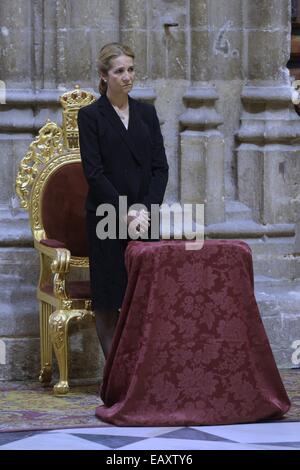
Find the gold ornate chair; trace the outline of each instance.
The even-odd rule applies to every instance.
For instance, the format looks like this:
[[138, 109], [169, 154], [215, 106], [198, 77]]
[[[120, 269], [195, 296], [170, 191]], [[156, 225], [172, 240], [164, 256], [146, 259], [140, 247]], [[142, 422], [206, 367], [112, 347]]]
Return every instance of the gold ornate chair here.
[[59, 98], [63, 109], [63, 128], [48, 120], [30, 146], [20, 165], [16, 181], [16, 191], [20, 199], [21, 208], [28, 209], [35, 247], [40, 254], [40, 276], [37, 291], [37, 297], [39, 301], [40, 329], [41, 369], [39, 380], [43, 383], [50, 383], [52, 372], [52, 347], [57, 359], [59, 371], [59, 381], [54, 387], [54, 394], [65, 394], [69, 391], [68, 378], [68, 327], [71, 320], [80, 320], [92, 318], [89, 281], [68, 281], [68, 275], [72, 269], [88, 269], [87, 246], [85, 223], [84, 204], [87, 191], [87, 186], [83, 173], [80, 155], [77, 121], [78, 109], [96, 100], [92, 94], [82, 90], [77, 85], [74, 90], [64, 94]]

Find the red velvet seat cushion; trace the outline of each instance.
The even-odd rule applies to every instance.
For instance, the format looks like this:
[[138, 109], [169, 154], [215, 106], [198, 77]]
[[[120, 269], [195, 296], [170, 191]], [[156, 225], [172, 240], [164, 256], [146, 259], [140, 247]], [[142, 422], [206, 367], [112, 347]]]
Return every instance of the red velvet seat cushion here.
[[66, 245], [63, 243], [59, 241], [51, 239], [44, 239], [40, 240], [40, 242], [41, 244], [52, 248], [66, 248]]
[[[67, 292], [70, 297], [70, 298], [81, 299], [90, 299], [91, 294], [90, 289], [90, 282], [88, 281], [70, 281], [68, 282], [67, 283]], [[53, 295], [53, 285], [51, 284], [47, 284], [42, 287], [42, 290], [48, 294]]]
[[56, 240], [64, 244], [70, 251], [73, 256], [88, 256], [85, 217], [85, 202], [88, 189], [86, 181], [83, 172], [81, 162], [73, 162], [60, 167], [49, 179], [44, 188], [42, 199], [42, 219], [47, 238]]

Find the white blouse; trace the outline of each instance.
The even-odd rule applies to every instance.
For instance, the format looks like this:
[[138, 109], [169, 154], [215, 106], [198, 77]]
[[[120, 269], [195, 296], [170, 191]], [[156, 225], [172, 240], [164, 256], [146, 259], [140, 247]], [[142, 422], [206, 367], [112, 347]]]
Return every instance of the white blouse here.
[[129, 111], [127, 115], [121, 114], [119, 110], [116, 106], [113, 105], [114, 108], [120, 118], [126, 129], [128, 129], [129, 115]]

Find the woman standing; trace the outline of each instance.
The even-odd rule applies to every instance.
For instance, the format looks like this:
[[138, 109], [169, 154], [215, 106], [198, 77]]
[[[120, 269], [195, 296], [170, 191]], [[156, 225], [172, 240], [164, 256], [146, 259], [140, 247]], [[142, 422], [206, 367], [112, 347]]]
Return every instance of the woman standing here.
[[[138, 203], [143, 204], [148, 210], [128, 212], [125, 216], [126, 223], [135, 222], [141, 235], [149, 229], [149, 216], [152, 204], [162, 204], [168, 178], [168, 167], [163, 140], [155, 106], [139, 102], [128, 95], [133, 86], [135, 76], [134, 65], [134, 52], [127, 46], [115, 42], [107, 44], [100, 50], [98, 67], [100, 78], [99, 89], [101, 96], [97, 101], [80, 109], [78, 115], [80, 147], [83, 168], [89, 187], [86, 205], [86, 214], [89, 250], [92, 308], [95, 312], [97, 333], [106, 358], [108, 353], [127, 285], [127, 276], [124, 257], [128, 239], [118, 238], [119, 216], [119, 196], [127, 196], [127, 206]], [[96, 215], [97, 206], [109, 203], [116, 209], [117, 236], [103, 239], [97, 238], [96, 227], [100, 219]]]

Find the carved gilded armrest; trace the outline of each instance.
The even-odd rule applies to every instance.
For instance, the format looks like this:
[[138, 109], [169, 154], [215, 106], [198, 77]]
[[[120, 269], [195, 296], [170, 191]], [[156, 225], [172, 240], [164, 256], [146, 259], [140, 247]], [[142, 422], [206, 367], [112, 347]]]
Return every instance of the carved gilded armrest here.
[[40, 279], [39, 283], [40, 287], [48, 280], [49, 283], [49, 263], [45, 263], [44, 257], [47, 257], [51, 262], [50, 267], [51, 271], [54, 275], [53, 282], [53, 292], [55, 297], [61, 300], [67, 300], [69, 297], [66, 290], [66, 275], [70, 270], [70, 264], [71, 254], [69, 250], [65, 248], [55, 248], [44, 245], [38, 241], [34, 239], [34, 246], [40, 254], [41, 258], [41, 268]]

